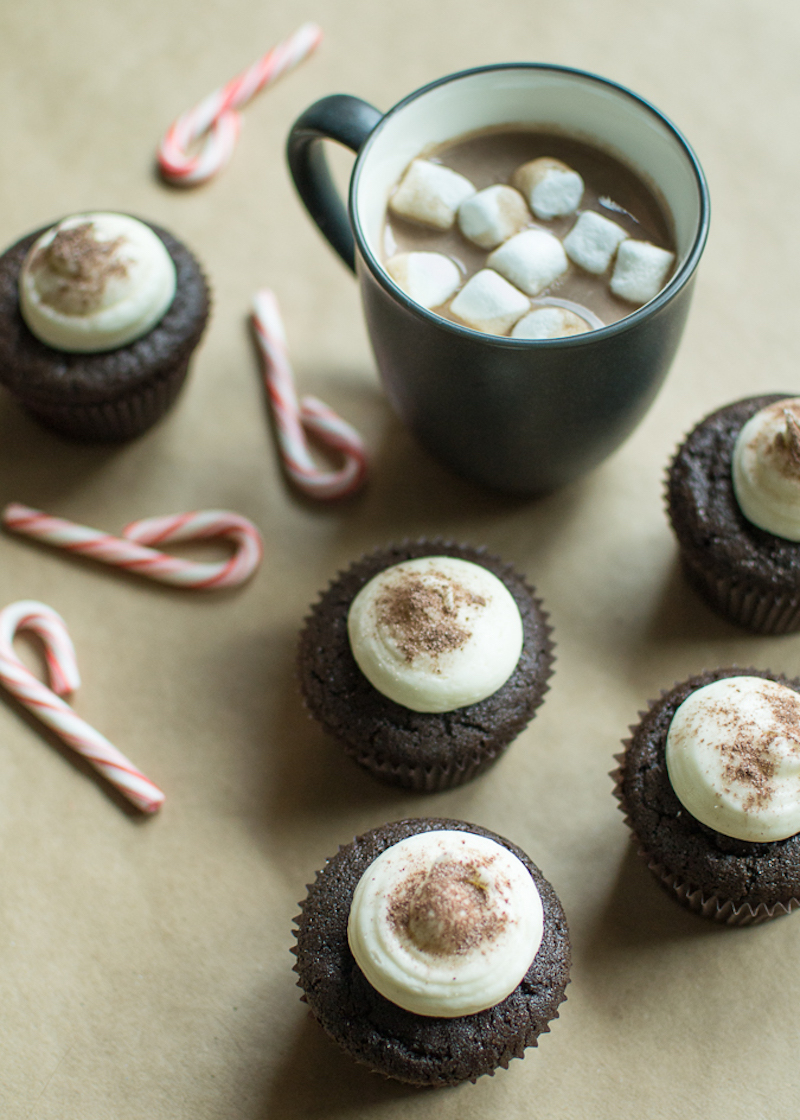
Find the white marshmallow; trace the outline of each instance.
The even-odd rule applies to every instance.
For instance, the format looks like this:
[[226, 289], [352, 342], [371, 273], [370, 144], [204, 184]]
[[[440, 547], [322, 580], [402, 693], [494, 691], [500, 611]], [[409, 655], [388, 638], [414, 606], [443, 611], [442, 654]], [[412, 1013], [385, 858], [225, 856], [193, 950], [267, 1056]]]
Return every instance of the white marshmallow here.
[[629, 302], [640, 305], [649, 301], [661, 290], [667, 275], [675, 259], [675, 254], [646, 242], [629, 239], [622, 242], [618, 248], [616, 263], [610, 283], [611, 292]]
[[517, 322], [511, 333], [511, 338], [528, 339], [547, 339], [563, 337], [586, 332], [591, 329], [590, 324], [575, 313], [565, 308], [553, 306], [535, 309]]
[[416, 159], [411, 164], [389, 202], [389, 208], [395, 213], [405, 218], [423, 225], [443, 230], [451, 229], [454, 225], [458, 208], [465, 199], [475, 193], [475, 188], [467, 179], [451, 169], [427, 160]]
[[386, 267], [390, 275], [404, 292], [413, 300], [428, 309], [435, 308], [446, 302], [457, 290], [460, 285], [462, 277], [457, 265], [447, 256], [434, 252], [411, 252], [398, 254], [388, 261]]
[[513, 188], [502, 184], [492, 186], [478, 192], [464, 201], [458, 210], [458, 224], [463, 235], [483, 249], [493, 249], [530, 224], [531, 215], [523, 196]]
[[537, 295], [566, 271], [569, 266], [567, 257], [561, 242], [549, 232], [538, 229], [531, 229], [518, 234], [492, 253], [487, 260], [488, 267], [494, 269], [508, 280], [530, 296]]
[[512, 176], [511, 182], [524, 196], [536, 216], [544, 220], [573, 213], [580, 203], [585, 185], [580, 175], [561, 161], [547, 157], [542, 157], [519, 166]]
[[584, 211], [563, 241], [565, 251], [572, 261], [591, 274], [600, 275], [607, 270], [619, 245], [628, 235], [621, 226], [593, 211]]
[[523, 294], [491, 269], [484, 269], [473, 275], [449, 306], [452, 313], [469, 326], [484, 333], [503, 335], [530, 309], [530, 302]]

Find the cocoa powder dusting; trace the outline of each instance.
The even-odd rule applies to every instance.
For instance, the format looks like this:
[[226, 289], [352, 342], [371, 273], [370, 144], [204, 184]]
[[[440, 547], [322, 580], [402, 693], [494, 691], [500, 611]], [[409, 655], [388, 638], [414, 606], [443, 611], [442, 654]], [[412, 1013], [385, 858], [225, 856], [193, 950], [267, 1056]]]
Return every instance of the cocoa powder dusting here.
[[[778, 762], [771, 748], [775, 737], [751, 721], [742, 721], [741, 713], [720, 703], [712, 706], [711, 713], [722, 726], [730, 727], [731, 737], [722, 749], [724, 777], [730, 782], [737, 782], [748, 790], [743, 802], [744, 809], [748, 811], [763, 807], [775, 793], [771, 780], [778, 769]], [[800, 750], [800, 698], [793, 695], [776, 695], [766, 688], [761, 694], [781, 732]]]
[[765, 692], [764, 697], [769, 706], [772, 716], [785, 732], [787, 736], [800, 746], [800, 696], [794, 693], [777, 695]]
[[112, 277], [127, 276], [126, 264], [117, 258], [117, 251], [125, 238], [118, 237], [110, 241], [97, 241], [94, 235], [93, 222], [85, 222], [78, 225], [58, 231], [51, 243], [37, 252], [30, 265], [34, 271], [46, 265], [60, 278], [51, 291], [41, 294], [42, 302], [68, 314], [87, 314], [98, 307], [108, 282]]
[[418, 869], [406, 877], [388, 901], [388, 918], [400, 936], [411, 940], [422, 950], [437, 956], [462, 955], [475, 948], [493, 941], [507, 925], [507, 916], [498, 913], [492, 904], [482, 873], [494, 861], [490, 858], [461, 862], [446, 858], [436, 862], [432, 867]]
[[768, 743], [763, 743], [763, 735], [758, 738], [744, 730], [726, 750], [726, 760], [724, 768], [724, 776], [730, 781], [734, 781], [746, 787], [748, 791], [743, 803], [745, 810], [751, 810], [762, 807], [770, 798], [774, 792], [770, 782], [775, 773], [777, 765], [770, 752]]
[[471, 638], [471, 632], [458, 619], [459, 610], [464, 606], [485, 607], [486, 601], [483, 597], [472, 593], [441, 572], [431, 571], [424, 577], [410, 573], [404, 574], [378, 597], [376, 604], [379, 623], [390, 632], [407, 662], [411, 662], [421, 654], [436, 656], [461, 648]]
[[800, 423], [798, 419], [790, 408], [784, 407], [782, 411], [786, 426], [776, 434], [774, 442], [775, 449], [778, 453], [779, 463], [783, 464], [785, 469], [784, 473], [794, 476], [800, 474]]

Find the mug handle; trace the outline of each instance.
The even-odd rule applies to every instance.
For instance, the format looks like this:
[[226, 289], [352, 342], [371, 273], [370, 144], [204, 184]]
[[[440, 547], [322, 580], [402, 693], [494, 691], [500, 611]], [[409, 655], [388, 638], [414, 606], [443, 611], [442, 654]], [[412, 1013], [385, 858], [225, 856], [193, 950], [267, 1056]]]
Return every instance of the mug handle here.
[[322, 140], [333, 139], [357, 153], [384, 114], [368, 103], [354, 96], [337, 94], [325, 97], [312, 105], [294, 122], [287, 141], [287, 159], [294, 184], [309, 214], [331, 246], [349, 268], [355, 273], [355, 241], [346, 209], [333, 182], [322, 145]]

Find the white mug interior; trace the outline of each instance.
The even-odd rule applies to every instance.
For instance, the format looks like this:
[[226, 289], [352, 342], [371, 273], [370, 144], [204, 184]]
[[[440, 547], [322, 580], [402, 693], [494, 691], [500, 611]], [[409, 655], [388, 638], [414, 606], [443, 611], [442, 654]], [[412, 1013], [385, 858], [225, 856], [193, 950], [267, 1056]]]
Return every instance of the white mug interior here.
[[682, 266], [696, 243], [702, 216], [700, 176], [681, 136], [658, 111], [625, 89], [586, 73], [543, 66], [510, 65], [469, 72], [440, 81], [401, 102], [382, 119], [362, 152], [354, 178], [351, 203], [354, 219], [373, 265], [392, 283], [382, 266], [381, 241], [388, 196], [411, 160], [433, 147], [473, 131], [506, 124], [556, 131], [590, 143], [617, 158], [638, 174], [665, 207], [673, 230], [679, 260], [667, 289], [678, 282]]

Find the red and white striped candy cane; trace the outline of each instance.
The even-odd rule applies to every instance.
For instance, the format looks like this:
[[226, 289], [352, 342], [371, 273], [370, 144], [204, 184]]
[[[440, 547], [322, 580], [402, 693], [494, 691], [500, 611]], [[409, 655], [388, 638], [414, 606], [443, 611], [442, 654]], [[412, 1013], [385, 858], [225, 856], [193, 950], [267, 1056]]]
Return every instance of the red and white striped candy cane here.
[[[259, 530], [247, 519], [232, 512], [215, 510], [199, 511], [138, 520], [125, 527], [120, 538], [12, 502], [3, 510], [2, 521], [6, 529], [31, 538], [180, 588], [206, 590], [237, 586], [249, 578], [259, 566], [264, 552]], [[221, 538], [233, 541], [236, 547], [234, 555], [227, 561], [203, 563], [178, 558], [148, 546], [198, 540]]]
[[[74, 648], [63, 618], [50, 607], [37, 601], [25, 600], [10, 604], [0, 612], [0, 682], [4, 688], [66, 743], [87, 760], [141, 811], [151, 813], [159, 809], [164, 800], [164, 794], [101, 734], [82, 719], [59, 697], [73, 692], [80, 684]], [[34, 632], [43, 641], [51, 688], [40, 682], [20, 660], [13, 649], [14, 636], [22, 630]]]
[[[317, 398], [306, 396], [298, 401], [292, 368], [288, 356], [285, 333], [274, 292], [265, 289], [258, 292], [253, 299], [253, 321], [259, 346], [263, 359], [265, 384], [271, 401], [278, 440], [285, 469], [298, 488], [311, 497], [326, 500], [347, 496], [358, 490], [367, 478], [367, 461], [363, 442], [355, 429]], [[320, 443], [344, 456], [344, 465], [336, 471], [322, 471], [315, 463], [310, 453], [306, 438], [306, 430], [316, 436]]]
[[[256, 61], [253, 65], [178, 118], [168, 129], [157, 150], [157, 162], [162, 175], [171, 183], [181, 185], [195, 185], [206, 181], [227, 164], [233, 152], [240, 128], [240, 115], [236, 110], [248, 102], [260, 91], [297, 65], [315, 50], [321, 40], [322, 32], [316, 24], [307, 23]], [[188, 154], [190, 146], [205, 136], [202, 147], [195, 155]]]

